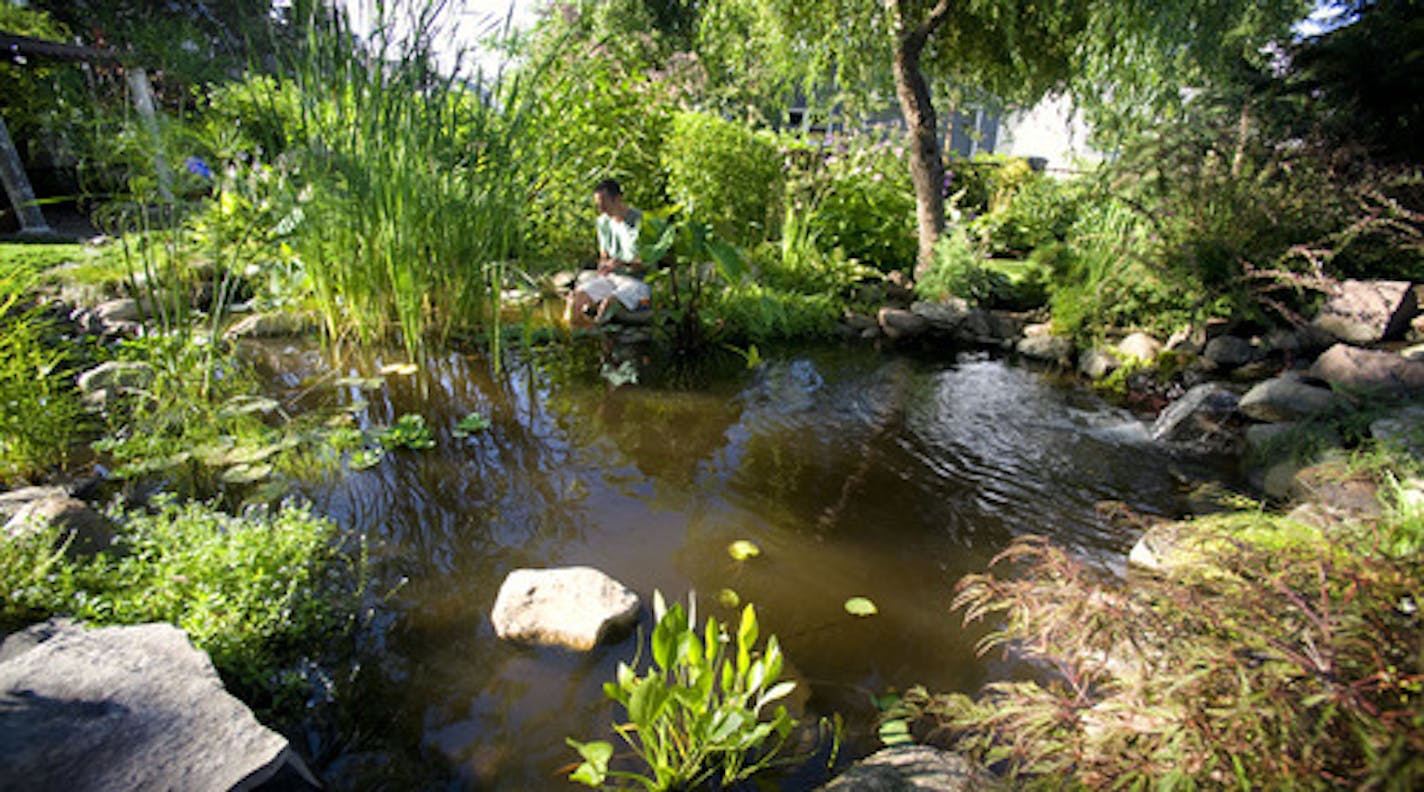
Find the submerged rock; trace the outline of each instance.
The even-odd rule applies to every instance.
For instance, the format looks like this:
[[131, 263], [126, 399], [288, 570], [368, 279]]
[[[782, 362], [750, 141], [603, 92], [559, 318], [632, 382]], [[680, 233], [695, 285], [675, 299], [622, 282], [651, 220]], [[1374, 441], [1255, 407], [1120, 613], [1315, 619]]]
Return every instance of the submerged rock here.
[[612, 634], [631, 627], [637, 618], [640, 602], [636, 594], [606, 574], [589, 566], [550, 569], [516, 569], [507, 576], [500, 588], [491, 615], [497, 635], [502, 639], [540, 645], [562, 646], [579, 651], [587, 651]]
[[0, 648], [0, 752], [4, 759], [6, 778], [32, 789], [77, 790], [223, 790], [255, 788], [282, 772], [299, 784], [318, 785], [283, 736], [261, 725], [246, 706], [226, 692], [207, 654], [194, 648], [182, 631], [167, 623], [87, 630], [63, 620], [39, 624], [8, 637]]
[[1153, 424], [1151, 435], [1154, 440], [1203, 452], [1231, 452], [1238, 448], [1241, 442], [1239, 400], [1236, 394], [1215, 383], [1206, 383], [1194, 387], [1164, 409]]
[[841, 775], [821, 787], [822, 792], [952, 792], [986, 789], [994, 779], [979, 766], [958, 754], [925, 745], [912, 745], [885, 748], [854, 764]]
[[1342, 282], [1321, 308], [1311, 325], [1342, 341], [1357, 344], [1368, 344], [1403, 335], [1417, 311], [1415, 294], [1409, 281], [1364, 281], [1348, 280]]

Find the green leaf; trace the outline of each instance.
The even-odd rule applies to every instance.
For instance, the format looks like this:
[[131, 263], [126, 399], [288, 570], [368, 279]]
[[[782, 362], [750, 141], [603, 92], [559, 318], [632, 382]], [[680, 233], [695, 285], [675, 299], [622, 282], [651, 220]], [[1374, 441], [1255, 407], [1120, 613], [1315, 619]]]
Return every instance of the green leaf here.
[[613, 753], [613, 745], [604, 741], [592, 741], [584, 744], [567, 737], [566, 743], [580, 754], [584, 761], [570, 776], [571, 780], [595, 787], [601, 786], [606, 778], [608, 765]]
[[848, 614], [859, 617], [866, 617], [878, 614], [878, 609], [874, 602], [868, 598], [858, 596], [847, 599], [844, 604], [844, 609]]
[[489, 418], [478, 412], [472, 412], [457, 422], [452, 432], [452, 437], [463, 438], [489, 428], [492, 424]]
[[733, 609], [739, 607], [741, 600], [737, 592], [729, 588], [723, 588], [717, 592], [717, 600], [720, 605], [724, 607]]
[[230, 468], [223, 472], [220, 479], [224, 482], [231, 484], [245, 484], [257, 482], [270, 476], [274, 468], [268, 464], [241, 464]]
[[727, 549], [729, 554], [734, 560], [743, 561], [757, 557], [761, 554], [760, 548], [754, 543], [749, 540], [743, 539], [739, 539], [729, 544]]
[[890, 747], [914, 743], [907, 722], [902, 719], [892, 719], [884, 722], [879, 726], [878, 735], [881, 741], [885, 746]]
[[669, 699], [668, 691], [659, 677], [651, 675], [640, 680], [634, 689], [627, 704], [629, 718], [641, 728], [653, 723], [662, 712]]

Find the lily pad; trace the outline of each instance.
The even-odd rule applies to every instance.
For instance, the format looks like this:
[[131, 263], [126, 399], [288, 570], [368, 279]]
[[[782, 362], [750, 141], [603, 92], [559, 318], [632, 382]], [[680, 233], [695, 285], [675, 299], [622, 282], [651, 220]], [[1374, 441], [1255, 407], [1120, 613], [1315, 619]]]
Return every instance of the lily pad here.
[[844, 609], [851, 615], [859, 617], [866, 617], [878, 614], [878, 609], [874, 602], [868, 598], [858, 596], [847, 599], [844, 604]]
[[384, 449], [379, 448], [364, 448], [352, 452], [349, 458], [349, 467], [353, 470], [365, 470], [374, 467], [380, 463], [384, 456]]
[[721, 606], [731, 609], [737, 608], [741, 603], [741, 599], [737, 592], [729, 588], [723, 588], [717, 592], [716, 599]]
[[457, 423], [452, 432], [452, 436], [460, 439], [489, 428], [492, 424], [491, 420], [486, 416], [478, 412], [471, 412]]
[[382, 376], [388, 376], [392, 375], [401, 376], [406, 376], [414, 374], [419, 370], [419, 365], [412, 363], [390, 363], [382, 366], [378, 371]]
[[742, 561], [757, 557], [761, 554], [760, 548], [754, 543], [749, 540], [739, 539], [729, 544], [727, 549], [730, 556], [735, 560]]

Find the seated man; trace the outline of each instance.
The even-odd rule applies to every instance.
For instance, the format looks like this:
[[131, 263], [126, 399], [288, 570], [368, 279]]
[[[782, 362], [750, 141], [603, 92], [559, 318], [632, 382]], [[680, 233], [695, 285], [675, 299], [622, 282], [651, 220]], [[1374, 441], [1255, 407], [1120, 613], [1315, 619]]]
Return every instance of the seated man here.
[[650, 287], [641, 279], [645, 270], [638, 251], [638, 228], [642, 213], [624, 202], [620, 185], [614, 179], [606, 179], [595, 186], [594, 197], [599, 213], [596, 223], [599, 248], [598, 276], [578, 286], [569, 296], [566, 306], [565, 320], [572, 327], [586, 327], [607, 322], [620, 313], [638, 313], [650, 309]]

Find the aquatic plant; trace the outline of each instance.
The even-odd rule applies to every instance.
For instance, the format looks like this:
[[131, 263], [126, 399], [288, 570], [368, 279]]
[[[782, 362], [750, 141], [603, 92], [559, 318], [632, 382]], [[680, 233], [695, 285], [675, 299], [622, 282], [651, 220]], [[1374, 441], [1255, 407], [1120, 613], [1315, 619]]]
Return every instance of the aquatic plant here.
[[613, 768], [614, 747], [606, 741], [582, 742], [567, 740], [584, 760], [569, 777], [590, 786], [637, 784], [649, 790], [683, 789], [711, 783], [723, 788], [748, 778], [775, 763], [795, 723], [783, 704], [775, 704], [794, 690], [795, 682], [780, 681], [784, 660], [776, 636], [770, 636], [758, 652], [759, 629], [754, 606], [745, 605], [734, 637], [713, 617], [699, 633], [693, 600], [687, 610], [677, 603], [668, 608], [659, 592], [654, 594], [655, 627], [649, 642], [652, 662], [640, 676], [633, 666], [620, 662], [615, 681], [604, 684], [605, 695], [625, 708], [629, 722], [614, 725], [614, 729], [642, 762], [646, 770], [622, 770]]

